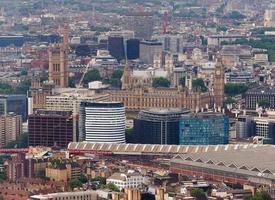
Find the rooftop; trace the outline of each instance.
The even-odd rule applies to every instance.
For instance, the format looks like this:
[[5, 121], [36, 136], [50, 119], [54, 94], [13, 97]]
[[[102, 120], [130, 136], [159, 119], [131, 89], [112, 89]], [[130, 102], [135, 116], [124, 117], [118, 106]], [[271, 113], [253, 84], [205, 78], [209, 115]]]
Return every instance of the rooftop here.
[[182, 162], [180, 161], [186, 162], [186, 164], [202, 166], [209, 168], [213, 168], [231, 170], [235, 172], [239, 171], [243, 173], [260, 176], [272, 176], [275, 180], [275, 159], [274, 154], [275, 150], [275, 146], [271, 145], [262, 145], [260, 146], [252, 146], [252, 148], [241, 148], [235, 151], [230, 150], [220, 151], [205, 152], [197, 153], [189, 153], [182, 155], [175, 156], [173, 160], [177, 162]]

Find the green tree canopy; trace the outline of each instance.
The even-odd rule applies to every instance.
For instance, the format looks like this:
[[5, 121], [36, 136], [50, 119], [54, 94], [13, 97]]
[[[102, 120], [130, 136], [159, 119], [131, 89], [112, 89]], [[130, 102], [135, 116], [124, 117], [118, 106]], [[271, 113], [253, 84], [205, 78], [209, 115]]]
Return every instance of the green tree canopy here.
[[260, 192], [258, 192], [253, 196], [249, 196], [244, 198], [244, 200], [272, 200], [271, 196], [266, 192], [264, 191]]
[[259, 106], [265, 108], [269, 108], [270, 106], [270, 101], [266, 98], [262, 99], [261, 99], [257, 102]]
[[237, 11], [233, 11], [224, 17], [234, 20], [240, 20], [246, 18], [246, 16]]
[[7, 144], [5, 147], [6, 148], [27, 148], [28, 146], [28, 134], [26, 133], [22, 133], [24, 134], [20, 134], [15, 141], [12, 141], [8, 143]]
[[87, 183], [88, 179], [85, 175], [81, 174], [79, 178], [78, 178], [80, 182], [84, 184], [85, 183]]
[[185, 87], [185, 83], [186, 79], [185, 77], [181, 77], [179, 81], [180, 84], [184, 87]]
[[194, 188], [196, 189], [192, 189], [191, 194], [191, 196], [196, 198], [198, 200], [207, 200], [207, 198], [203, 190], [198, 188]]
[[71, 189], [78, 188], [78, 187], [82, 187], [82, 182], [78, 179], [72, 179], [69, 181], [69, 185]]
[[228, 83], [229, 84], [225, 84], [224, 91], [226, 95], [231, 96], [235, 96], [240, 94], [244, 94], [249, 88], [248, 86], [244, 84], [240, 84]]
[[154, 78], [153, 80], [153, 84], [152, 84], [154, 88], [163, 87], [170, 87], [170, 81], [167, 79], [163, 77], [157, 77], [159, 78]]
[[109, 183], [107, 184], [102, 186], [103, 189], [107, 188], [108, 189], [112, 191], [119, 192], [119, 188], [113, 183]]
[[84, 84], [88, 84], [88, 83], [93, 81], [97, 81], [101, 80], [100, 74], [98, 70], [96, 69], [91, 69], [93, 70], [89, 70], [85, 75], [83, 81]]
[[199, 78], [197, 79], [192, 81], [192, 87], [195, 89], [196, 88], [200, 90], [202, 91], [200, 92], [206, 92], [207, 91], [207, 87], [206, 87], [204, 82], [203, 79]]
[[121, 82], [121, 78], [123, 74], [123, 71], [120, 69], [114, 71], [110, 80], [110, 84], [114, 87], [120, 88], [122, 84]]
[[93, 181], [99, 181], [100, 183], [100, 185], [106, 185], [106, 178], [105, 177], [97, 176], [94, 178], [90, 180]]
[[21, 81], [19, 85], [15, 88], [15, 92], [13, 93], [20, 94], [26, 94], [27, 92], [28, 91], [29, 91], [31, 84], [31, 80], [23, 80], [25, 81]]

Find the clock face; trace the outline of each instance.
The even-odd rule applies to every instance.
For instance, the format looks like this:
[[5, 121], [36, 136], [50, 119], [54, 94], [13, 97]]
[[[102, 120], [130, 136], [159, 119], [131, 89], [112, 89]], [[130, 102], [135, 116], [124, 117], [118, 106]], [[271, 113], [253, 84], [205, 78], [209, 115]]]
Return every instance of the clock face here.
[[217, 72], [216, 70], [216, 75], [220, 75], [221, 74], [219, 70]]

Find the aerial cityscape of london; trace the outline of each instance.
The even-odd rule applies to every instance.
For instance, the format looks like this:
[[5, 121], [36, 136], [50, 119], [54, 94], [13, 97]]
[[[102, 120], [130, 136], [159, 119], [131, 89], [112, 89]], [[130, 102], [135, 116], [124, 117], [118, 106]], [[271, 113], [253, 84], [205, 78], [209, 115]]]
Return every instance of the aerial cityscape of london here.
[[275, 0], [0, 0], [0, 200], [270, 200], [275, 199]]

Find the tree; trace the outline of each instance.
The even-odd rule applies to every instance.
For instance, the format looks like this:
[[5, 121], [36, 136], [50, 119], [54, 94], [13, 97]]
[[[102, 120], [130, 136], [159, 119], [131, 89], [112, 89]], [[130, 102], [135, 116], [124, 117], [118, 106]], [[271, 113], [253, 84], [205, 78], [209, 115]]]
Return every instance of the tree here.
[[11, 85], [10, 85], [6, 83], [1, 83], [0, 81], [0, 94], [10, 94], [14, 93], [14, 90]]
[[258, 105], [261, 107], [265, 108], [269, 108], [270, 107], [270, 103], [268, 99], [266, 98], [262, 99], [261, 98], [258, 102]]
[[19, 137], [18, 135], [15, 141], [12, 141], [6, 144], [5, 148], [27, 148], [28, 146], [28, 134], [26, 133], [22, 133], [24, 134], [20, 134]]
[[87, 183], [88, 179], [85, 175], [81, 174], [79, 178], [79, 181], [84, 184], [85, 183]]
[[234, 20], [240, 20], [246, 18], [246, 16], [237, 11], [233, 11], [227, 15], [226, 18], [228, 18]]
[[27, 76], [28, 75], [28, 71], [25, 69], [23, 69], [20, 74], [22, 76]]
[[6, 173], [4, 172], [0, 172], [0, 183], [6, 180], [7, 178]]
[[28, 91], [29, 91], [31, 84], [31, 80], [25, 80], [21, 81], [19, 85], [15, 88], [15, 93], [18, 94], [26, 94], [27, 92]]
[[74, 179], [76, 178], [72, 179], [69, 181], [69, 185], [71, 189], [82, 187], [82, 184], [80, 180], [78, 179]]
[[106, 189], [104, 188], [111, 190], [112, 191], [119, 192], [119, 188], [113, 183], [109, 183], [107, 184], [102, 186], [103, 189]]
[[184, 77], [180, 78], [179, 83], [184, 87], [185, 87], [185, 83], [186, 79], [187, 78]]
[[229, 105], [227, 104], [232, 104], [236, 103], [236, 100], [234, 99], [230, 96], [226, 98], [225, 103], [225, 104]]
[[100, 74], [98, 70], [96, 69], [91, 69], [93, 70], [89, 70], [85, 75], [83, 81], [84, 84], [88, 84], [88, 83], [93, 81], [97, 81], [101, 80]]
[[240, 94], [244, 94], [249, 88], [247, 85], [243, 84], [227, 83], [229, 84], [225, 84], [224, 91], [226, 95], [231, 96], [235, 96]]
[[135, 139], [134, 135], [133, 131], [134, 132], [133, 128], [129, 129], [126, 129], [125, 134], [126, 139], [126, 143], [135, 143]]
[[170, 87], [170, 81], [167, 79], [163, 77], [158, 77], [160, 78], [154, 78], [153, 80], [153, 84], [152, 84], [154, 88], [163, 87]]
[[199, 78], [197, 79], [192, 81], [193, 88], [197, 88], [198, 89], [202, 92], [206, 92], [207, 91], [207, 87], [206, 87], [204, 82], [203, 79]]
[[272, 200], [271, 196], [265, 191], [260, 191], [262, 192], [258, 192], [253, 196], [249, 196], [244, 198], [244, 200]]
[[207, 200], [207, 198], [203, 190], [198, 188], [194, 188], [196, 189], [192, 189], [191, 194], [191, 196], [196, 198], [198, 200]]
[[121, 78], [123, 74], [123, 71], [120, 69], [116, 70], [115, 70], [112, 75], [110, 82], [110, 84], [114, 87], [120, 88], [122, 84], [121, 82]]
[[100, 183], [100, 185], [106, 185], [106, 178], [105, 177], [97, 176], [94, 178], [90, 180], [93, 181], [99, 181]]
[[68, 81], [69, 87], [74, 88], [75, 88], [76, 81], [75, 77], [69, 77]]

